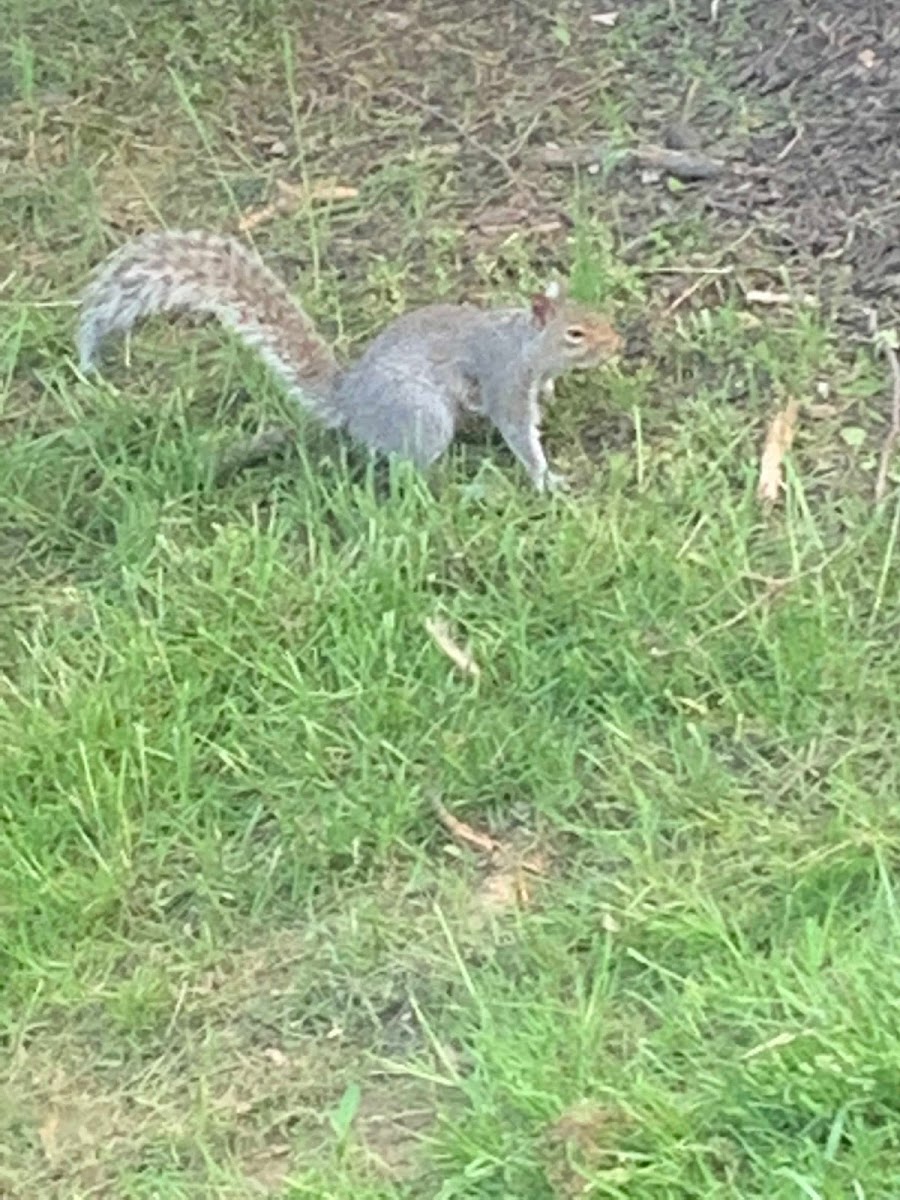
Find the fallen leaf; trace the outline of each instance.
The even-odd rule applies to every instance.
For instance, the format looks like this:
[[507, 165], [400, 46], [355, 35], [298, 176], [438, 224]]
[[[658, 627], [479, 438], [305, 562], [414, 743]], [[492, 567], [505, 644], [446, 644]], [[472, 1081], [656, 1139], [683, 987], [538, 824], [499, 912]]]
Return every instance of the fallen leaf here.
[[425, 622], [425, 627], [441, 651], [463, 672], [475, 678], [480, 677], [481, 671], [479, 666], [467, 648], [461, 647], [454, 639], [446, 622], [438, 618], [428, 618]]
[[358, 1112], [361, 1100], [361, 1089], [357, 1083], [351, 1082], [345, 1089], [337, 1105], [326, 1113], [328, 1119], [337, 1137], [341, 1142], [346, 1140]]
[[386, 23], [390, 24], [399, 31], [403, 31], [409, 28], [413, 21], [413, 17], [408, 14], [393, 10], [383, 10], [375, 17]]
[[530, 896], [520, 871], [504, 869], [490, 872], [483, 880], [476, 897], [483, 907], [493, 911], [503, 911], [528, 904]]
[[738, 323], [745, 329], [754, 329], [759, 328], [762, 324], [761, 319], [755, 314], [748, 310], [740, 309], [737, 314]]
[[840, 409], [836, 404], [828, 403], [807, 404], [806, 411], [807, 415], [815, 420], [819, 420], [832, 418], [839, 414]]
[[268, 204], [245, 214], [238, 223], [238, 230], [245, 233], [274, 218], [294, 211], [304, 205], [319, 202], [332, 202], [354, 198], [359, 195], [357, 187], [339, 184], [333, 180], [320, 181], [308, 188], [277, 180], [276, 187], [279, 194], [276, 199]]
[[559, 1116], [548, 1129], [548, 1134], [552, 1139], [572, 1143], [584, 1150], [592, 1150], [596, 1148], [601, 1133], [607, 1133], [630, 1123], [620, 1109], [600, 1105], [590, 1101], [582, 1101], [573, 1105]]
[[277, 203], [272, 203], [261, 208], [253, 210], [242, 217], [238, 224], [239, 231], [245, 233], [250, 231], [279, 215], [281, 209]]
[[840, 435], [845, 444], [852, 448], [857, 448], [861, 446], [866, 439], [867, 434], [865, 429], [857, 426], [845, 426], [840, 431]]
[[605, 27], [612, 28], [616, 23], [620, 15], [618, 11], [609, 11], [601, 13], [591, 14], [590, 19], [592, 22]]
[[595, 1175], [602, 1170], [604, 1184], [628, 1183], [629, 1173], [619, 1165], [625, 1157], [624, 1141], [632, 1131], [633, 1119], [621, 1109], [584, 1099], [563, 1112], [546, 1130], [544, 1144], [547, 1172], [555, 1195], [562, 1200], [572, 1200], [587, 1195], [586, 1177]]
[[48, 1160], [53, 1161], [58, 1151], [58, 1143], [57, 1138], [60, 1122], [58, 1113], [51, 1111], [38, 1129], [38, 1135], [44, 1154]]
[[292, 201], [298, 204], [305, 201], [310, 202], [330, 202], [356, 198], [359, 193], [359, 189], [350, 185], [339, 184], [334, 180], [323, 180], [308, 189], [281, 180], [277, 180], [276, 186], [286, 202]]
[[271, 1195], [282, 1193], [286, 1179], [290, 1171], [290, 1154], [293, 1147], [288, 1143], [275, 1143], [266, 1146], [242, 1162], [242, 1174], [259, 1186], [262, 1195]]
[[799, 403], [795, 400], [790, 400], [783, 411], [776, 414], [769, 427], [761, 459], [757, 498], [764, 501], [773, 502], [779, 497], [783, 481], [782, 466], [783, 460], [792, 443], [796, 428], [799, 411]]

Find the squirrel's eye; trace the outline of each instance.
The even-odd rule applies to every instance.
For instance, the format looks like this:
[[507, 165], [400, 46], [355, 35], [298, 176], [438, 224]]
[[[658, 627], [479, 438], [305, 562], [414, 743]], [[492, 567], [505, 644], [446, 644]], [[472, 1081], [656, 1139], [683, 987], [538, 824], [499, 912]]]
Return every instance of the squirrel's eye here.
[[571, 326], [566, 331], [565, 337], [570, 343], [577, 344], [581, 343], [585, 337], [585, 333], [583, 329], [577, 326]]

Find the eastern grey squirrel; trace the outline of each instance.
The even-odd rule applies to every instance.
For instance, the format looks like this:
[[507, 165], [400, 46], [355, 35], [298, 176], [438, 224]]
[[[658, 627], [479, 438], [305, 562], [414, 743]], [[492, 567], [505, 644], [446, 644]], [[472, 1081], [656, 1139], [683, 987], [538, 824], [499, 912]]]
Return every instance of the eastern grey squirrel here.
[[441, 456], [452, 441], [462, 412], [479, 412], [493, 423], [539, 490], [562, 481], [549, 470], [540, 439], [540, 395], [552, 396], [554, 379], [566, 371], [592, 368], [621, 351], [623, 339], [601, 314], [565, 299], [558, 290], [532, 296], [529, 308], [482, 309], [466, 304], [437, 304], [410, 311], [393, 320], [351, 365], [344, 368], [285, 286], [258, 257], [233, 238], [198, 231], [145, 233], [123, 246], [101, 266], [82, 299], [78, 346], [82, 370], [90, 370], [103, 337], [114, 332], [123, 332], [151, 313], [175, 310], [211, 314], [258, 351], [290, 393], [328, 427], [341, 429], [374, 452], [403, 456], [424, 469]]

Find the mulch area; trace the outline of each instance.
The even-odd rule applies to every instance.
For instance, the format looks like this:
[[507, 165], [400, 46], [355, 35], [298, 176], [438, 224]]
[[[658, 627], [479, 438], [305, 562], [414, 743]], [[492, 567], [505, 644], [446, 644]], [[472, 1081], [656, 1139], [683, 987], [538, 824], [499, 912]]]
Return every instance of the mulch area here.
[[757, 223], [769, 242], [789, 258], [815, 259], [831, 268], [848, 268], [852, 293], [860, 299], [898, 315], [900, 298], [900, 6], [893, 2], [844, 4], [829, 0], [811, 4], [795, 2], [755, 5], [753, 36], [735, 52], [730, 84], [741, 93], [772, 102], [772, 125], [753, 134], [746, 148], [743, 174], [733, 181], [723, 180], [706, 197], [709, 209], [733, 223]]
[[[457, 180], [450, 213], [469, 227], [474, 250], [517, 229], [533, 233], [538, 264], [565, 228], [572, 174], [543, 166], [540, 153], [547, 144], [580, 145], [603, 139], [605, 98], [622, 113], [635, 142], [695, 146], [725, 161], [725, 170], [715, 178], [691, 181], [673, 192], [668, 176], [629, 160], [582, 180], [594, 206], [611, 217], [622, 244], [638, 242], [656, 224], [704, 211], [720, 249], [738, 241], [767, 247], [805, 286], [837, 296], [842, 315], [859, 323], [868, 306], [877, 306], [882, 321], [900, 314], [900, 9], [895, 0], [780, 0], [776, 3], [701, 0], [689, 5], [661, 0], [628, 0], [573, 8], [563, 29], [545, 7], [521, 0], [494, 7], [468, 1], [427, 0], [423, 5], [360, 6], [353, 24], [315, 20], [301, 54], [316, 85], [313, 108], [336, 135], [321, 146], [323, 162], [361, 172], [410, 139], [445, 154], [447, 169]], [[631, 24], [637, 32], [633, 40], [615, 38]]]

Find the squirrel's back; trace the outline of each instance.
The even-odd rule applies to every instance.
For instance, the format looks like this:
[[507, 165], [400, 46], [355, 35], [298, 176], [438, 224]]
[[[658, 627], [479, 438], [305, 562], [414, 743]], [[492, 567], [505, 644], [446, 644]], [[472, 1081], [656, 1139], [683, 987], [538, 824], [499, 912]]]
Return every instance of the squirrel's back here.
[[82, 302], [78, 346], [82, 369], [90, 369], [102, 340], [111, 333], [123, 333], [150, 314], [180, 310], [211, 314], [259, 352], [292, 393], [299, 393], [309, 401], [328, 395], [338, 367], [331, 350], [281, 281], [256, 255], [232, 238], [196, 231], [147, 233], [126, 244], [104, 264], [87, 289]]

